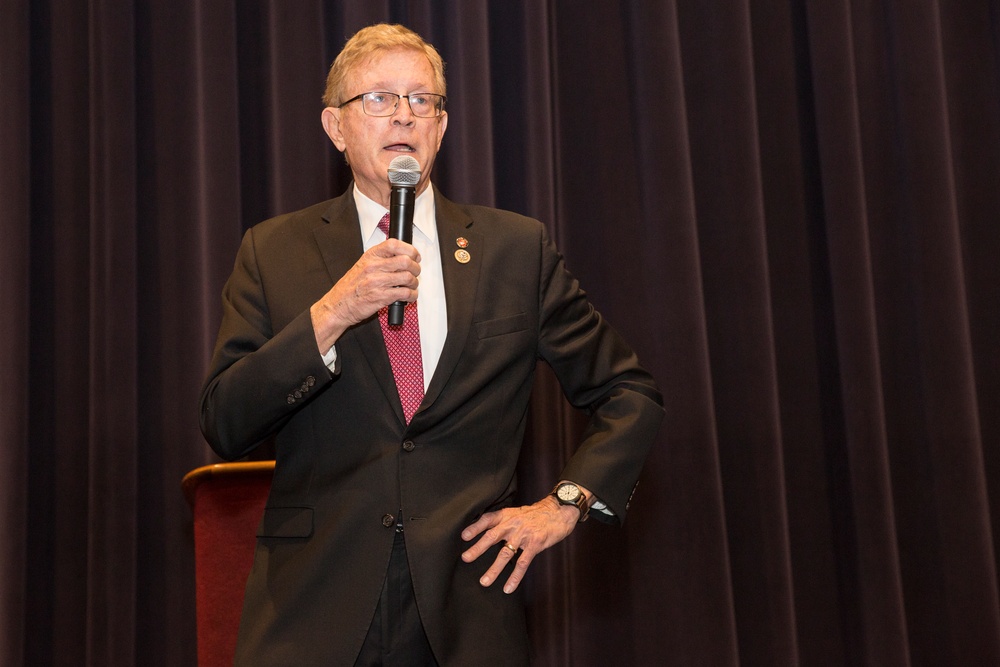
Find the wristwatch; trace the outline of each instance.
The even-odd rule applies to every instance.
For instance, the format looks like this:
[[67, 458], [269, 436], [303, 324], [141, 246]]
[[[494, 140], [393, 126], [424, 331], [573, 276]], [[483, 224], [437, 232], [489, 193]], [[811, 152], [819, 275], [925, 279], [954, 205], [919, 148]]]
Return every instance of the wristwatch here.
[[555, 487], [550, 495], [554, 497], [559, 504], [574, 506], [580, 511], [580, 522], [585, 521], [588, 516], [590, 505], [583, 491], [575, 484], [571, 482], [562, 482]]

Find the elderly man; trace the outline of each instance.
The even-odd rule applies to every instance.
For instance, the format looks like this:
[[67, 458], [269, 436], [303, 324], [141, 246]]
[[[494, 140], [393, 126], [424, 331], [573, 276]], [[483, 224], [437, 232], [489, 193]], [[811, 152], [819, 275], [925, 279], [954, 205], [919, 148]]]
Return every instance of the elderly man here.
[[[355, 182], [341, 197], [258, 224], [246, 233], [223, 295], [224, 319], [201, 399], [201, 429], [220, 457], [234, 460], [273, 437], [277, 462], [245, 598], [236, 662], [247, 665], [522, 665], [529, 659], [520, 583], [534, 557], [570, 534], [587, 515], [614, 522], [623, 520], [635, 482], [662, 417], [661, 396], [631, 350], [588, 302], [539, 222], [512, 213], [451, 203], [431, 186], [429, 177], [448, 124], [443, 62], [435, 49], [405, 27], [378, 24], [351, 37], [329, 71], [322, 121], [325, 131], [350, 164]], [[583, 441], [562, 471], [551, 471], [555, 491], [532, 505], [514, 508], [515, 476], [536, 360], [549, 362], [571, 402], [591, 414]], [[386, 236], [385, 224], [390, 203], [389, 163], [402, 154], [418, 162], [412, 245]], [[403, 325], [387, 323], [386, 305], [406, 301]]]

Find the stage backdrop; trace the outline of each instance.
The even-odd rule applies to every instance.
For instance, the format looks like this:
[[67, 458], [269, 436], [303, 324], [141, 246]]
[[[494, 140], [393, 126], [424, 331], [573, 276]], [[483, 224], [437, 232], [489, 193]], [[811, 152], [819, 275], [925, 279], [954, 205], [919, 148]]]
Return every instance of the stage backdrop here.
[[[528, 584], [537, 665], [980, 665], [1000, 662], [1000, 629], [996, 561], [1000, 487], [1000, 4], [995, 0], [796, 0], [570, 1], [2, 0], [0, 11], [0, 663], [6, 665], [191, 665], [195, 657], [190, 514], [178, 486], [183, 473], [214, 460], [197, 429], [197, 395], [220, 319], [220, 292], [244, 229], [264, 218], [339, 194], [349, 174], [318, 123], [325, 71], [349, 34], [372, 21], [404, 21], [438, 46], [448, 64], [450, 124], [435, 180], [449, 198], [511, 208], [544, 220], [595, 304], [634, 345], [663, 388], [668, 415], [623, 530], [588, 523], [535, 564]], [[581, 424], [543, 370], [535, 394], [522, 480], [526, 500], [537, 498], [554, 480]]]

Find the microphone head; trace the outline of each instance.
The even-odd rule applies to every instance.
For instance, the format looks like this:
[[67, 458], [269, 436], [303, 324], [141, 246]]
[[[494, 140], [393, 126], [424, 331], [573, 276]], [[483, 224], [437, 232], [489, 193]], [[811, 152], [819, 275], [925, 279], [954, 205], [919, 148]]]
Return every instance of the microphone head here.
[[391, 160], [388, 170], [388, 179], [390, 184], [394, 186], [415, 186], [419, 180], [421, 173], [419, 163], [413, 157], [406, 155], [401, 155]]

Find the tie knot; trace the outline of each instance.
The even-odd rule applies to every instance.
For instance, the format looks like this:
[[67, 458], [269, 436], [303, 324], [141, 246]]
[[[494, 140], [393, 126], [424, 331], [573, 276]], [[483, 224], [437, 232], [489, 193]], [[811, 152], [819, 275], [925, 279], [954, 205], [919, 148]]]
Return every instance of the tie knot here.
[[388, 239], [389, 233], [389, 213], [387, 213], [379, 220], [378, 227], [386, 236]]

